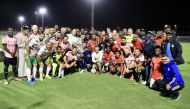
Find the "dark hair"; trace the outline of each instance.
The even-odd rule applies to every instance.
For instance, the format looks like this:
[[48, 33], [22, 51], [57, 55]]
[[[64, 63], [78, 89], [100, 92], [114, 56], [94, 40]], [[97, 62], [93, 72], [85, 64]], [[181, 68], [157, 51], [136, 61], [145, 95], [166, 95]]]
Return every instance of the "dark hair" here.
[[29, 30], [29, 27], [28, 26], [24, 26], [23, 25], [22, 30]]
[[57, 46], [56, 49], [62, 48], [61, 49], [63, 48], [61, 46]]
[[14, 28], [11, 27], [7, 27], [7, 30], [12, 29]]
[[168, 57], [168, 55], [167, 54], [163, 54], [162, 57]]

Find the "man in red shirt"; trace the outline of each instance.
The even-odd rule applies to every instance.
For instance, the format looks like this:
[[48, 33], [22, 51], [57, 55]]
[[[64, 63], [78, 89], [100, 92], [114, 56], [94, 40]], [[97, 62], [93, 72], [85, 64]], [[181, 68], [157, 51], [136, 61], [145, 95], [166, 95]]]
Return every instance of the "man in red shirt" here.
[[137, 34], [134, 34], [132, 43], [134, 46], [134, 48], [140, 49], [141, 52], [143, 52], [143, 42], [142, 41]]
[[96, 43], [96, 35], [92, 35], [92, 39], [88, 41], [87, 46], [90, 47], [92, 52], [95, 51]]
[[155, 87], [154, 82], [155, 84], [155, 80], [157, 80], [161, 78], [162, 76], [162, 54], [161, 56], [162, 50], [160, 46], [156, 46], [155, 49], [155, 55], [151, 60], [151, 66], [152, 72], [150, 74], [150, 88], [154, 88]]
[[103, 72], [108, 71], [108, 68], [110, 64], [112, 61], [112, 60], [115, 56], [113, 52], [112, 52], [110, 47], [109, 48], [108, 46], [103, 54]]
[[112, 61], [113, 61], [112, 64], [111, 66], [110, 64], [110, 74], [112, 74], [116, 72], [118, 74], [120, 74], [120, 78], [122, 78], [124, 75], [124, 70], [125, 72], [124, 67], [124, 56], [122, 55], [121, 54], [119, 51], [116, 51], [115, 54], [115, 56]]

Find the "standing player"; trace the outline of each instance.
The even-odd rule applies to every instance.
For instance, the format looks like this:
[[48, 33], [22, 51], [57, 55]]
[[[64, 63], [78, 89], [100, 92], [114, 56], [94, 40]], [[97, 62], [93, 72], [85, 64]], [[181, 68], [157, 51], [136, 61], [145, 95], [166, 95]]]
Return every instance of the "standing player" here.
[[13, 35], [13, 28], [9, 27], [7, 30], [8, 35], [7, 35], [2, 38], [2, 42], [4, 50], [4, 57], [5, 55], [4, 64], [4, 73], [5, 79], [4, 84], [8, 85], [9, 84], [8, 79], [8, 69], [9, 65], [12, 65], [13, 75], [14, 73], [14, 78], [15, 80], [19, 80], [21, 79], [17, 78], [18, 74], [17, 69], [17, 59], [15, 55], [17, 50], [17, 46], [16, 39]]

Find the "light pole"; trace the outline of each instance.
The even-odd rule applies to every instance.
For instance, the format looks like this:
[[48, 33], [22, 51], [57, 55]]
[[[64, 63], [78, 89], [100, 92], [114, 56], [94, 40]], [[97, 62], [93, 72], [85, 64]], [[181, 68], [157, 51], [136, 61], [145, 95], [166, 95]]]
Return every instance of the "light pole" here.
[[44, 16], [47, 12], [47, 9], [45, 7], [41, 7], [40, 9], [39, 7], [39, 14], [41, 14], [42, 18], [42, 26], [44, 29]]
[[94, 20], [95, 14], [94, 16], [95, 10], [95, 0], [91, 0], [91, 29], [94, 29]]
[[24, 16], [19, 16], [18, 18], [18, 22], [19, 20], [21, 27], [23, 24], [23, 23], [25, 20]]
[[36, 19], [36, 23], [38, 27], [38, 18], [39, 12], [37, 11], [35, 11]]

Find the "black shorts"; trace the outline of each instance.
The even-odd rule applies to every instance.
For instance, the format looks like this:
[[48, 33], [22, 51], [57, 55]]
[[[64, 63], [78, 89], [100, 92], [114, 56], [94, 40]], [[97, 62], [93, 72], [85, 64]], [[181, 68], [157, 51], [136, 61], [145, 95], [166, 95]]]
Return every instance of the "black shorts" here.
[[9, 65], [16, 66], [17, 64], [17, 58], [16, 57], [14, 58], [9, 58], [5, 57], [4, 64], [4, 65], [8, 66]]

